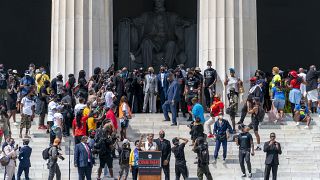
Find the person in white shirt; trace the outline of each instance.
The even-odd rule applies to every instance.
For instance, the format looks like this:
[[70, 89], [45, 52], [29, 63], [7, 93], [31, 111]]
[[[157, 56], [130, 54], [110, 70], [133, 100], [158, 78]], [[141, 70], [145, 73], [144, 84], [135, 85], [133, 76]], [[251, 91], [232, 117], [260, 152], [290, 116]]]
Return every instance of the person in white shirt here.
[[30, 136], [28, 134], [31, 127], [31, 120], [32, 122], [35, 116], [35, 102], [33, 96], [34, 96], [32, 92], [30, 92], [26, 95], [28, 96], [23, 97], [21, 101], [21, 105], [22, 111], [21, 116], [20, 133], [19, 137], [22, 138], [22, 134], [23, 128], [26, 128], [26, 131], [25, 138], [30, 138]]
[[106, 107], [108, 108], [112, 107], [111, 106], [114, 102], [116, 98], [116, 97], [112, 91], [112, 87], [110, 86], [108, 86], [106, 87], [107, 91], [105, 95], [105, 99]]
[[140, 142], [139, 147], [141, 147], [141, 150], [146, 151], [154, 151], [158, 150], [157, 144], [153, 141], [154, 137], [154, 135], [155, 134], [151, 133], [147, 135], [147, 141], [143, 143], [145, 144], [142, 147], [142, 141], [144, 136], [142, 135], [141, 134], [141, 138], [139, 142], [139, 144]]
[[55, 135], [55, 138], [60, 138], [58, 139], [62, 140], [62, 129], [63, 125], [62, 127], [63, 115], [60, 113], [62, 109], [61, 106], [59, 109], [58, 107], [58, 111], [54, 114], [53, 122], [53, 126], [52, 129]]
[[[302, 78], [304, 83], [306, 81], [306, 77], [305, 70], [303, 68], [299, 68], [299, 72], [298, 76]], [[301, 94], [302, 92], [303, 97], [306, 97], [306, 93], [307, 95], [306, 90], [306, 85], [303, 83], [301, 83], [300, 88]]]
[[85, 103], [85, 99], [81, 97], [79, 99], [79, 103], [75, 105], [74, 111], [75, 117], [77, 113], [78, 111], [79, 113], [79, 111], [84, 109], [87, 105]]
[[59, 105], [57, 101], [57, 96], [53, 96], [48, 105], [48, 116], [47, 120], [48, 126], [48, 133], [50, 133], [50, 144], [52, 144], [55, 138], [55, 136], [54, 132], [50, 132], [52, 131], [52, 128], [54, 124], [54, 115], [60, 107], [61, 109], [62, 107], [62, 105]]
[[16, 161], [17, 157], [17, 153], [18, 145], [14, 146], [15, 144], [15, 142], [13, 138], [10, 138], [7, 146], [4, 147], [3, 154], [9, 158], [9, 164], [6, 166], [5, 167], [6, 171], [5, 180], [12, 180], [15, 173]]

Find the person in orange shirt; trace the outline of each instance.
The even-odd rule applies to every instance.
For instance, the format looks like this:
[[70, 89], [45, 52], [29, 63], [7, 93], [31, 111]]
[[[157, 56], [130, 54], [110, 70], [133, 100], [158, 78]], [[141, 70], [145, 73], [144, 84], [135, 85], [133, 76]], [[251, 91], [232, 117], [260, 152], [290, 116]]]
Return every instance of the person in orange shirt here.
[[119, 115], [121, 130], [120, 129], [121, 142], [122, 140], [127, 138], [126, 135], [126, 131], [128, 127], [129, 123], [129, 119], [131, 119], [131, 110], [128, 104], [128, 101], [126, 96], [122, 96], [120, 101], [119, 110]]
[[223, 114], [224, 108], [224, 103], [220, 100], [220, 96], [221, 95], [217, 94], [214, 96], [214, 100], [213, 103], [210, 108], [210, 114], [211, 118], [210, 119], [206, 121], [204, 125], [206, 129], [208, 134], [208, 138], [212, 138], [214, 137], [212, 133], [212, 129], [211, 127], [214, 123], [220, 112], [222, 112]]
[[83, 111], [78, 111], [80, 112], [77, 112], [76, 116], [73, 121], [72, 123], [74, 139], [75, 139], [75, 144], [77, 144], [81, 142], [81, 138], [84, 136], [86, 136], [87, 130], [87, 125], [86, 125], [89, 115], [83, 116]]

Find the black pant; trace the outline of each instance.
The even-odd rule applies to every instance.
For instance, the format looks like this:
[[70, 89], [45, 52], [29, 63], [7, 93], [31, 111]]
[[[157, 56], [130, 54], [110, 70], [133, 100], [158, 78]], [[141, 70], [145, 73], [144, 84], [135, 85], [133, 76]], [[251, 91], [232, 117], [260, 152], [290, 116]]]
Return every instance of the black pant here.
[[204, 93], [206, 106], [208, 109], [211, 105], [212, 99], [210, 96], [209, 88], [207, 87], [204, 88]]
[[70, 136], [70, 130], [72, 122], [73, 117], [73, 113], [72, 110], [67, 110], [62, 113], [64, 119], [63, 120], [63, 135], [68, 136]]
[[276, 180], [277, 179], [277, 175], [278, 165], [266, 165], [265, 168], [264, 176], [264, 180], [269, 180], [270, 172], [272, 168], [272, 180]]
[[203, 176], [204, 174], [207, 178], [207, 180], [213, 180], [212, 176], [210, 172], [209, 167], [208, 165], [201, 165], [203, 166], [198, 166], [197, 173], [198, 178], [199, 180], [203, 180]]
[[132, 166], [132, 176], [133, 180], [137, 180], [139, 168], [138, 166]]
[[188, 170], [186, 164], [182, 165], [183, 164], [176, 164], [175, 167], [176, 180], [180, 180], [180, 176], [182, 175], [185, 180], [188, 178]]
[[54, 163], [50, 164], [49, 162], [49, 175], [48, 180], [53, 180], [53, 179], [55, 175], [57, 180], [61, 180], [61, 172], [58, 164], [56, 163]]
[[241, 111], [241, 116], [239, 122], [243, 123], [248, 111], [248, 109], [247, 102], [246, 102], [243, 107]]
[[239, 159], [241, 170], [243, 174], [246, 174], [245, 165], [244, 166], [244, 161], [246, 162], [249, 173], [251, 173], [251, 169], [250, 154], [250, 150], [239, 150]]
[[19, 166], [17, 174], [17, 180], [20, 180], [20, 178], [21, 177], [23, 170], [25, 174], [25, 180], [29, 180], [29, 167], [23, 167]]
[[166, 166], [162, 165], [162, 169], [165, 175], [165, 180], [170, 180], [170, 168], [169, 164]]
[[91, 180], [92, 168], [92, 166], [88, 166], [86, 167], [78, 167], [78, 172], [79, 180], [84, 180], [86, 176], [86, 180]]

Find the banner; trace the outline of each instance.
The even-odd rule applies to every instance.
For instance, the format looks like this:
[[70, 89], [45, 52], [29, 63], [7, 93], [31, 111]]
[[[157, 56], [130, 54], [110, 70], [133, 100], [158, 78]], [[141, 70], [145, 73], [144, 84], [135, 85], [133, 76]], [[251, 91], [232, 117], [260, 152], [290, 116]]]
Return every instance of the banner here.
[[161, 152], [159, 151], [140, 151], [139, 154], [139, 162], [138, 160], [139, 168], [139, 175], [161, 175]]

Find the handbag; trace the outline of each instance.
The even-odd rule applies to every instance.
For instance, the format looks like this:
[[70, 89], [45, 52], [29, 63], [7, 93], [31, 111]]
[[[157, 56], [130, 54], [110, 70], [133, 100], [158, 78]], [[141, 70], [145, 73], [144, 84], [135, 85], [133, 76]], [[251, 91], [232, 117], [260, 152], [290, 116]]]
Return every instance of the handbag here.
[[2, 166], [7, 166], [9, 164], [10, 160], [10, 158], [6, 155], [4, 151], [3, 152], [1, 155], [0, 162]]

